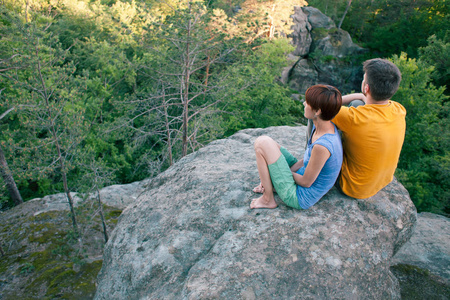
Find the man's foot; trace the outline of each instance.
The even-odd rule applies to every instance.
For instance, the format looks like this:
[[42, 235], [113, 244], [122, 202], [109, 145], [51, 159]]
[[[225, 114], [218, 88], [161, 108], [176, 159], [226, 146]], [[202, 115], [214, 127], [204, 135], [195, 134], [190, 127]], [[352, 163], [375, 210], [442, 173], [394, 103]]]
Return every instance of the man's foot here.
[[253, 199], [250, 205], [251, 210], [252, 209], [265, 208], [272, 209], [277, 207], [277, 205], [274, 199], [266, 199], [266, 197], [264, 195], [259, 198], [255, 199]]
[[263, 188], [262, 184], [261, 182], [258, 186], [253, 189], [253, 192], [256, 193], [264, 193], [264, 186]]

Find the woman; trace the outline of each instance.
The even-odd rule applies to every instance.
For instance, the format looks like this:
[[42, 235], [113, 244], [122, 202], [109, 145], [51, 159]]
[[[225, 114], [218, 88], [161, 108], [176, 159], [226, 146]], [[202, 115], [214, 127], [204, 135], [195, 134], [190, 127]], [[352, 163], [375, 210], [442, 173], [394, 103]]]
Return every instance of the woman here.
[[326, 85], [316, 85], [309, 88], [305, 93], [304, 110], [305, 117], [313, 121], [314, 126], [303, 159], [299, 161], [291, 154], [269, 137], [263, 136], [257, 138], [254, 145], [256, 156], [256, 160], [261, 182], [253, 191], [263, 193], [260, 198], [253, 199], [250, 208], [277, 208], [274, 198], [274, 187], [285, 204], [291, 207], [299, 209], [307, 209], [313, 205], [332, 188], [339, 174], [342, 163], [343, 153], [341, 141], [337, 128], [330, 120], [340, 111], [342, 100], [340, 92], [334, 87]]

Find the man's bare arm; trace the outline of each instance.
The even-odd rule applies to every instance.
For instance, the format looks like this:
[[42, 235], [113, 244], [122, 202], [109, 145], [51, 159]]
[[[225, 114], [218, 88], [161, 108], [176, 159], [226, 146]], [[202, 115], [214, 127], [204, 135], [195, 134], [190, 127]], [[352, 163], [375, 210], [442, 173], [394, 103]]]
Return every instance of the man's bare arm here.
[[342, 105], [348, 105], [351, 101], [356, 100], [361, 100], [365, 102], [366, 102], [366, 97], [364, 94], [360, 93], [352, 93], [354, 94], [350, 94], [342, 96]]

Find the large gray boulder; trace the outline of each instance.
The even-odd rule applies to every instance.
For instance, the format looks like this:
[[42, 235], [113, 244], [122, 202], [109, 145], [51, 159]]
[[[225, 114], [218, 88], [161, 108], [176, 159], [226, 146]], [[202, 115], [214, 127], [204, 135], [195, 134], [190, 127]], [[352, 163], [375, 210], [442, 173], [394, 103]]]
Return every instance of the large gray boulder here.
[[243, 130], [226, 139], [216, 141], [182, 159], [170, 168], [150, 181], [145, 192], [124, 211], [105, 249], [103, 266], [98, 277], [97, 299], [295, 299], [400, 299], [399, 285], [389, 268], [391, 258], [411, 236], [416, 219], [416, 210], [403, 186], [395, 180], [375, 196], [364, 200], [353, 199], [342, 195], [334, 188], [318, 203], [308, 210], [302, 211], [286, 207], [278, 198], [279, 208], [271, 210], [249, 210], [250, 200], [256, 196], [250, 190], [259, 183], [253, 148], [255, 137], [265, 134], [272, 137], [299, 157], [303, 154], [306, 126]]
[[333, 20], [324, 14], [318, 9], [310, 6], [306, 6], [301, 8], [303, 13], [307, 16], [307, 19], [311, 26], [315, 28], [323, 28], [328, 29], [335, 28], [336, 26]]
[[417, 220], [417, 225], [414, 233], [411, 238], [396, 254], [391, 261], [391, 270], [400, 282], [401, 294], [402, 299], [449, 299], [450, 293], [450, 219], [443, 216], [430, 213], [419, 213]]
[[391, 263], [394, 265], [403, 264], [415, 266], [428, 271], [432, 274], [439, 277], [450, 286], [450, 219], [443, 216], [430, 213], [418, 213], [417, 225], [414, 233], [411, 238], [394, 257]]
[[[137, 197], [145, 190], [145, 187], [148, 183], [148, 179], [128, 184], [118, 184], [105, 187], [100, 190], [100, 199], [103, 204], [120, 209], [124, 209], [133, 202], [136, 201]], [[53, 211], [69, 210], [69, 206], [66, 193], [60, 193], [56, 194], [48, 195], [41, 198], [35, 198], [26, 202], [36, 203], [36, 211], [33, 216], [36, 216], [42, 213]], [[77, 207], [83, 203], [83, 195], [73, 191], [71, 194], [72, 195], [74, 207]], [[96, 201], [98, 197], [97, 193], [92, 193], [85, 197], [92, 201]]]
[[303, 11], [301, 7], [297, 6], [294, 9], [294, 13], [291, 17], [293, 20], [294, 24], [292, 27], [293, 32], [288, 36], [292, 38], [292, 42], [295, 47], [295, 49], [292, 54], [296, 56], [305, 56], [310, 52], [310, 48], [312, 43], [312, 38], [311, 33], [312, 27], [308, 20], [308, 16]]
[[328, 31], [323, 37], [318, 34], [311, 48], [311, 52], [319, 52], [323, 57], [332, 56], [338, 58], [342, 58], [361, 53], [364, 51], [364, 49], [353, 43], [351, 36], [348, 32], [341, 29], [336, 29]]
[[329, 84], [337, 87], [344, 93], [359, 91], [363, 74], [361, 64], [357, 60], [358, 55], [364, 52], [365, 50], [353, 42], [348, 32], [337, 28], [334, 22], [327, 16], [314, 7], [295, 7], [294, 12], [291, 17], [293, 21], [292, 31], [289, 35], [295, 48], [292, 55], [298, 56], [298, 63], [289, 65], [289, 70], [284, 72], [289, 75], [283, 82], [287, 83], [292, 88], [303, 94], [309, 86], [316, 84]]
[[[308, 88], [318, 83], [319, 74], [317, 70], [315, 69], [313, 64], [310, 60], [306, 59], [299, 59], [293, 67], [289, 70], [282, 70], [285, 72], [287, 71], [288, 76], [286, 77], [289, 78], [283, 82], [288, 83], [290, 88], [298, 91], [304, 94]], [[295, 80], [292, 78], [295, 77]]]

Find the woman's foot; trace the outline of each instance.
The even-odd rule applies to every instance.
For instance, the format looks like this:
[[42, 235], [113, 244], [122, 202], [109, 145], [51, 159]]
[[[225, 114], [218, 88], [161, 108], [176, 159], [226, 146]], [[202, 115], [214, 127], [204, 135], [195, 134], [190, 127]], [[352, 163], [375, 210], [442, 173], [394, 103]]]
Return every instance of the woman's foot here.
[[261, 182], [258, 186], [253, 189], [253, 192], [256, 193], [264, 193], [264, 186], [263, 188], [262, 184]]
[[277, 205], [273, 197], [270, 199], [267, 198], [267, 196], [263, 195], [259, 198], [251, 200], [250, 208], [252, 209], [265, 208], [272, 209], [277, 207]]
[[[261, 182], [258, 186], [253, 189], [254, 194], [255, 193], [259, 193], [263, 194], [265, 190], [263, 186], [262, 187], [262, 183]], [[276, 193], [276, 191], [273, 187], [273, 192]]]

